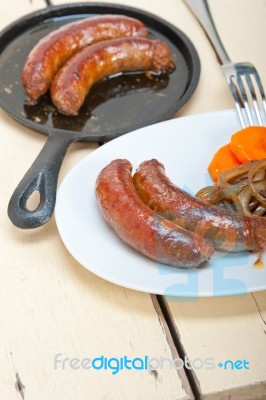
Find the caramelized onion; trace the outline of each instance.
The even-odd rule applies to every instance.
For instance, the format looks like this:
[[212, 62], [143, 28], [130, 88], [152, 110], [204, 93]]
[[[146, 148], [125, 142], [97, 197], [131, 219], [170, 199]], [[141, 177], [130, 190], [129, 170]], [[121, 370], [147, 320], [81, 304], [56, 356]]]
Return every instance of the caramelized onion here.
[[245, 215], [249, 215], [266, 216], [266, 159], [258, 160], [259, 161], [254, 160], [241, 165], [235, 168], [222, 172], [219, 177], [217, 183], [213, 186], [209, 186], [202, 189], [195, 195], [201, 199], [206, 203], [225, 207], [236, 211]]

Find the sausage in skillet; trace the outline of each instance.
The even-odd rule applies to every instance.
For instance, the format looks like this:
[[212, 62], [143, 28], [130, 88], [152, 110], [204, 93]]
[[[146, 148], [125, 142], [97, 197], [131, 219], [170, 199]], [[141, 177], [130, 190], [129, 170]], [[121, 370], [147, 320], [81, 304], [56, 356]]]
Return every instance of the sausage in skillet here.
[[171, 69], [173, 65], [170, 48], [166, 43], [161, 40], [152, 40], [145, 38], [137, 38], [130, 37], [126, 38], [120, 38], [106, 41], [87, 47], [83, 49], [69, 60], [58, 72], [51, 86], [51, 97], [54, 104], [58, 110], [67, 115], [76, 115], [83, 103], [91, 87], [98, 81], [110, 75], [121, 72], [138, 71], [151, 71], [158, 72], [167, 71]]
[[32, 50], [26, 60], [21, 76], [21, 80], [29, 99], [33, 104], [43, 95], [48, 91], [52, 80], [57, 71], [64, 65], [66, 61], [82, 48], [93, 43], [118, 37], [137, 36], [147, 36], [148, 32], [141, 21], [121, 15], [106, 15], [83, 19], [67, 24], [49, 34], [40, 40]]

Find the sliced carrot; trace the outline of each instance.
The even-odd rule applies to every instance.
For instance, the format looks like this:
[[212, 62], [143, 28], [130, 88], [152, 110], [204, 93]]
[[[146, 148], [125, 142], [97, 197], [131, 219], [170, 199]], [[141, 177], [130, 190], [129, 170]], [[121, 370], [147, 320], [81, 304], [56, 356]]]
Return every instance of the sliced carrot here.
[[241, 164], [231, 151], [229, 143], [219, 149], [214, 156], [208, 168], [208, 170], [214, 182], [216, 182], [221, 172], [228, 170], [237, 166]]
[[238, 160], [243, 163], [253, 160], [258, 160], [266, 158], [266, 127], [255, 126], [251, 126], [235, 133], [231, 138], [230, 148], [233, 153]]

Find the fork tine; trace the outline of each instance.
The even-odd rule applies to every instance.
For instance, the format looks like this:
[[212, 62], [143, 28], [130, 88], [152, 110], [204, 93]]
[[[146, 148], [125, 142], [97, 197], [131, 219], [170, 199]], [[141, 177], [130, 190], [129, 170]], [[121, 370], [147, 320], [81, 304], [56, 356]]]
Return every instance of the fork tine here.
[[239, 89], [236, 83], [233, 78], [233, 76], [230, 76], [230, 79], [228, 80], [228, 84], [232, 95], [234, 100], [238, 115], [242, 128], [244, 128], [246, 127], [243, 114], [242, 107], [243, 104], [241, 96], [239, 92]]
[[263, 107], [264, 109], [265, 115], [266, 117], [266, 103], [265, 94], [260, 78], [258, 73], [256, 69], [254, 69], [253, 73], [261, 95]]
[[237, 78], [236, 76], [237, 81], [244, 105], [247, 115], [249, 123], [252, 127], [254, 125], [252, 117], [251, 111], [247, 94], [245, 86], [244, 86], [242, 78], [243, 78], [243, 72], [242, 70], [239, 72], [237, 72]]
[[[252, 72], [248, 73], [245, 74], [247, 84], [251, 94], [252, 99], [254, 106], [255, 112], [260, 126], [262, 126], [262, 118], [260, 112], [259, 106], [256, 95], [255, 88], [252, 81], [251, 77], [252, 75], [255, 79], [257, 84], [257, 80], [255, 75], [257, 75], [258, 80], [259, 78], [257, 73], [255, 74], [256, 71], [252, 70]], [[263, 102], [263, 96], [264, 94], [263, 89], [261, 84], [261, 86], [262, 92], [260, 92], [262, 99]], [[260, 88], [258, 84], [259, 90]]]
[[[247, 114], [248, 119], [250, 126], [258, 124], [263, 127], [263, 114], [266, 119], [266, 102], [264, 90], [259, 76], [257, 71], [255, 67], [251, 64], [246, 63], [244, 64], [238, 64], [239, 68], [236, 75], [237, 84], [239, 87], [239, 92], [241, 97]], [[254, 109], [257, 120], [252, 117], [252, 109]], [[262, 107], [259, 106], [262, 105]]]
[[234, 63], [230, 62], [221, 66], [235, 103], [236, 108], [242, 128], [245, 128], [248, 123], [250, 126], [258, 125], [262, 126], [266, 124], [266, 102], [265, 93], [258, 73], [253, 64], [245, 62], [246, 63]]

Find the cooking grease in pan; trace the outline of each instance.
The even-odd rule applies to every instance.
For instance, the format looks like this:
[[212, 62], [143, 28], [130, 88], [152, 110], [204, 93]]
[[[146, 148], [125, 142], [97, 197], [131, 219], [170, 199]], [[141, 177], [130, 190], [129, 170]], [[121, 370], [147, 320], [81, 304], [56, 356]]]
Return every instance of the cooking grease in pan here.
[[[95, 84], [88, 95], [84, 104], [80, 110], [78, 116], [66, 116], [56, 110], [52, 104], [49, 95], [45, 96], [38, 105], [34, 106], [24, 104], [24, 110], [27, 118], [44, 124], [51, 123], [54, 128], [62, 128], [63, 125], [65, 130], [72, 130], [81, 131], [88, 128], [90, 132], [96, 133], [105, 128], [105, 130], [114, 130], [118, 122], [113, 118], [114, 114], [121, 118], [120, 127], [126, 129], [128, 120], [134, 121], [139, 114], [139, 109], [136, 110], [137, 105], [132, 104], [132, 99], [141, 96], [143, 107], [148, 103], [151, 95], [166, 96], [159, 92], [168, 85], [169, 79], [168, 75], [151, 75], [131, 73], [132, 74], [122, 74], [104, 80]], [[121, 110], [121, 100], [123, 101]], [[123, 119], [120, 114], [123, 113]], [[113, 126], [113, 120], [116, 125]]]

